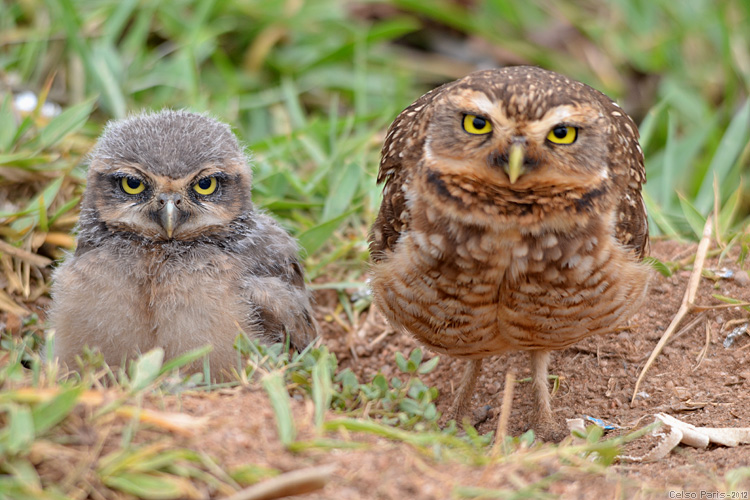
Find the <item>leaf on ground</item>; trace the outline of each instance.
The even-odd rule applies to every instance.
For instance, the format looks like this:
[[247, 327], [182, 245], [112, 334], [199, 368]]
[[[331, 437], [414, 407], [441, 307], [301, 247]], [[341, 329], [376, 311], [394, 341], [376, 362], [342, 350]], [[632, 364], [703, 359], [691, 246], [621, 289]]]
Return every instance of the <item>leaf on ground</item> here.
[[160, 373], [164, 356], [164, 350], [160, 348], [156, 348], [142, 355], [139, 359], [134, 361], [131, 365], [131, 391], [136, 392], [144, 389], [154, 381]]
[[665, 263], [658, 259], [651, 256], [643, 258], [643, 262], [650, 266], [661, 274], [666, 277], [671, 277], [673, 273], [669, 267]]

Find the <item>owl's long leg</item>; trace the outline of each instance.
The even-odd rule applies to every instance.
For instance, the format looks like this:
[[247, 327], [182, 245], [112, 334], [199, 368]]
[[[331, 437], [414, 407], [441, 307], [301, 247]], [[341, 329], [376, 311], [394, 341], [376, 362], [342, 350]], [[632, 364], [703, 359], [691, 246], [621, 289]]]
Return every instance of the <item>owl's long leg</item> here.
[[529, 352], [532, 372], [532, 388], [534, 401], [534, 410], [532, 418], [531, 426], [539, 437], [545, 441], [552, 441], [556, 442], [561, 440], [567, 435], [567, 431], [563, 425], [555, 420], [551, 408], [551, 399], [548, 384], [548, 368], [550, 359], [551, 351], [543, 350], [535, 350]]
[[532, 372], [532, 386], [534, 401], [534, 406], [533, 425], [535, 426], [540, 423], [545, 423], [553, 421], [548, 383], [548, 367], [550, 359], [550, 351], [540, 350], [530, 351], [530, 357]]
[[448, 419], [455, 419], [459, 424], [470, 408], [470, 404], [476, 385], [477, 380], [481, 372], [482, 362], [482, 358], [478, 359], [472, 359], [467, 362], [464, 373], [462, 377], [456, 397], [451, 407], [447, 413]]

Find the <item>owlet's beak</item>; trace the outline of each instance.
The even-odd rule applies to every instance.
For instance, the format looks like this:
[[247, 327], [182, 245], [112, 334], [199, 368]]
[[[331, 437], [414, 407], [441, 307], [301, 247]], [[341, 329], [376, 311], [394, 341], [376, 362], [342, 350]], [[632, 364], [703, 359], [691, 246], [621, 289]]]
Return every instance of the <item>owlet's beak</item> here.
[[508, 157], [508, 161], [506, 173], [507, 173], [511, 184], [514, 184], [519, 177], [524, 173], [524, 166], [525, 146], [523, 142], [517, 141], [513, 141], [510, 146]]
[[177, 207], [181, 201], [181, 194], [173, 193], [167, 194], [163, 193], [159, 195], [159, 202], [161, 206], [159, 210], [159, 217], [160, 223], [166, 233], [168, 238], [172, 238], [179, 214], [179, 210]]

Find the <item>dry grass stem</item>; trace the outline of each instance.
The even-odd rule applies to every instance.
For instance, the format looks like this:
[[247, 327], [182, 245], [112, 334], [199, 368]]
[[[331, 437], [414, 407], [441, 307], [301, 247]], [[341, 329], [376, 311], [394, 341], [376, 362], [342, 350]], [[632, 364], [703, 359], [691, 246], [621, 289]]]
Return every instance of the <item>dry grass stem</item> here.
[[703, 314], [699, 314], [686, 325], [681, 328], [677, 333], [672, 336], [670, 340], [674, 341], [689, 331], [695, 326], [699, 323], [704, 316]]
[[51, 264], [52, 260], [48, 258], [11, 245], [2, 239], [0, 239], [0, 252], [2, 252], [17, 258], [29, 264], [42, 268]]
[[11, 296], [7, 294], [4, 290], [0, 290], [0, 310], [20, 316], [26, 316], [30, 314], [30, 311], [24, 307], [18, 304], [13, 300]]
[[728, 309], [738, 307], [745, 307], [750, 306], [750, 302], [737, 302], [737, 303], [714, 305], [709, 306], [707, 305], [693, 305], [692, 310], [696, 312], [701, 312], [711, 310], [724, 309]]
[[708, 319], [706, 319], [705, 327], [706, 335], [705, 343], [703, 349], [699, 353], [696, 359], [696, 365], [692, 369], [694, 372], [701, 364], [706, 355], [709, 348], [710, 343], [711, 333], [710, 327]]
[[649, 369], [685, 316], [694, 310], [694, 303], [711, 237], [713, 224], [713, 217], [709, 216], [704, 227], [701, 240], [697, 249], [694, 267], [689, 280], [685, 295], [678, 311], [649, 357], [636, 382], [631, 399], [631, 403], [635, 401], [640, 385]]
[[721, 196], [719, 186], [719, 182], [718, 177], [714, 171], [713, 184], [714, 199], [713, 210], [713, 216], [715, 221], [717, 221], [717, 229], [714, 233], [716, 242], [719, 248], [725, 249], [726, 245], [723, 241], [719, 225], [720, 205]]
[[498, 422], [494, 445], [492, 451], [492, 456], [497, 456], [507, 433], [508, 423], [512, 407], [515, 379], [515, 373], [512, 369], [506, 372], [501, 411]]

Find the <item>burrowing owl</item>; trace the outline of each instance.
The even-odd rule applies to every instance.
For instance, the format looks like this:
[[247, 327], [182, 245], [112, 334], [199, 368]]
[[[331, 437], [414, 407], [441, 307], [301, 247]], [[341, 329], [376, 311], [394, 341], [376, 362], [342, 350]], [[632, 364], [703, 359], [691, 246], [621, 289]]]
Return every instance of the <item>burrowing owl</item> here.
[[648, 223], [640, 191], [646, 175], [636, 125], [614, 101], [590, 87], [555, 73], [530, 66], [476, 72], [425, 94], [396, 117], [386, 136], [378, 178], [384, 185], [382, 206], [371, 231], [372, 279], [375, 301], [393, 325], [407, 331], [432, 349], [453, 356], [470, 359], [452, 410], [459, 417], [467, 410], [484, 357], [515, 350], [530, 351], [535, 409], [530, 424], [544, 439], [560, 439], [564, 431], [552, 416], [547, 380], [550, 351], [564, 348], [587, 336], [612, 332], [637, 311], [644, 298], [650, 272], [640, 261], [648, 250]]
[[56, 331], [53, 354], [70, 367], [85, 345], [100, 349], [109, 365], [120, 365], [126, 360], [155, 347], [163, 347], [168, 358], [207, 344], [211, 345], [210, 364], [214, 378], [223, 378], [238, 361], [232, 344], [240, 332], [272, 343], [288, 337], [294, 347], [303, 348], [317, 335], [295, 241], [270, 217], [254, 208], [251, 199], [251, 175], [246, 155], [228, 126], [209, 117], [187, 112], [164, 111], [152, 114], [144, 114], [109, 124], [92, 154], [78, 230], [77, 249], [55, 272], [50, 320]]

